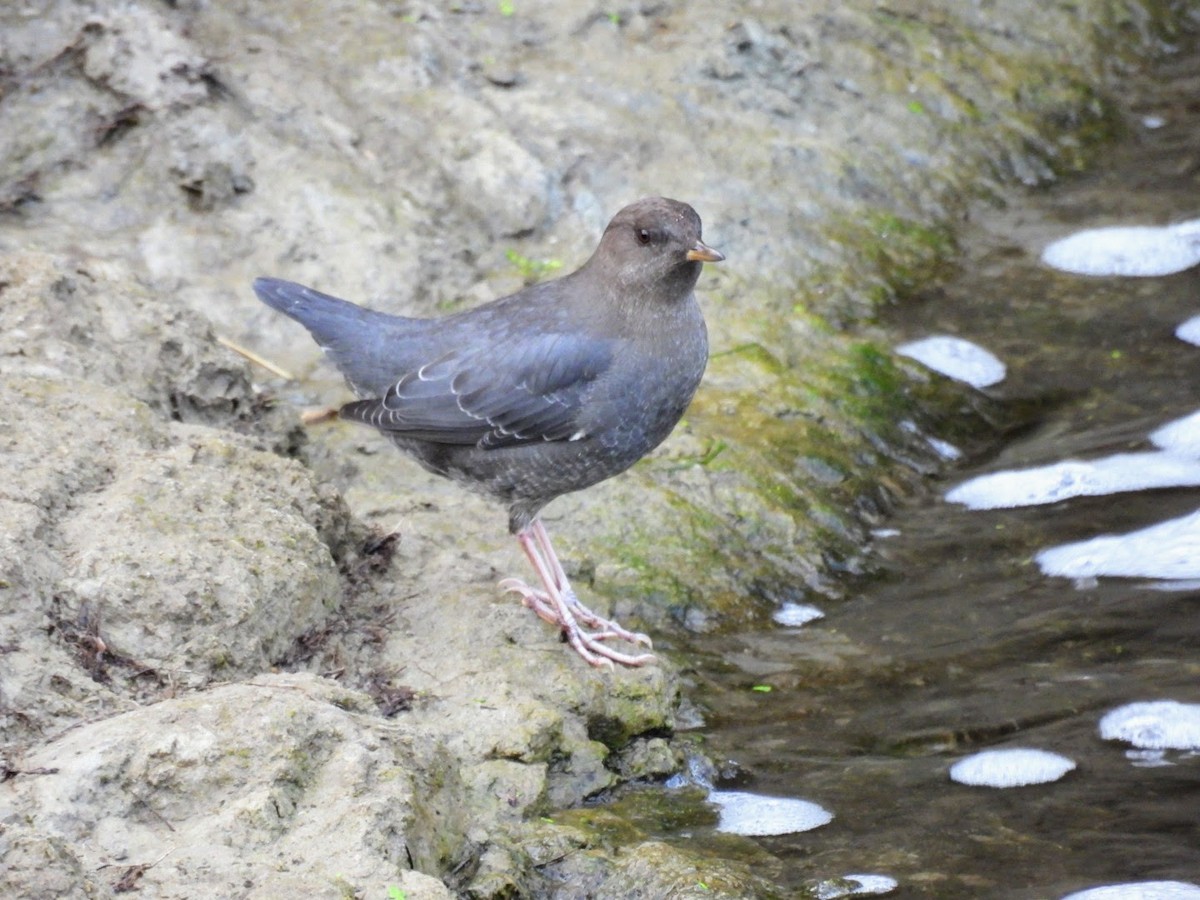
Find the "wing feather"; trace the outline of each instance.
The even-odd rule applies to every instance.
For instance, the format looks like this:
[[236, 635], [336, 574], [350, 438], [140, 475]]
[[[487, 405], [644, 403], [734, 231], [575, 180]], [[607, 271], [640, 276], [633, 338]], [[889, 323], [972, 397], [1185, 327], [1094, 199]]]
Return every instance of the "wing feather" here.
[[558, 333], [524, 336], [516, 347], [499, 345], [480, 350], [451, 350], [404, 374], [380, 398], [357, 401], [344, 406], [341, 415], [373, 426], [392, 435], [443, 444], [474, 445], [488, 449], [530, 442], [579, 439], [579, 411], [589, 388], [611, 363], [612, 349], [610, 341]]

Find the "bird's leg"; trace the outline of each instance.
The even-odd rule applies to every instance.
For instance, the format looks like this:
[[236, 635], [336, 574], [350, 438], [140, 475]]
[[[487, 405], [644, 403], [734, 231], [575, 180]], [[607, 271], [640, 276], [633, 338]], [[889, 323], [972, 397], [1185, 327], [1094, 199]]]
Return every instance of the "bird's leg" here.
[[606, 619], [594, 613], [581, 603], [570, 584], [550, 541], [549, 533], [540, 519], [534, 519], [531, 527], [542, 557], [547, 561], [556, 586], [572, 608], [575, 618], [592, 628], [604, 632], [598, 639], [614, 636], [632, 643], [639, 643], [652, 648], [652, 642], [648, 635], [629, 631], [611, 620]]
[[[501, 588], [521, 594], [523, 603], [545, 620], [561, 628], [573, 648], [591, 665], [611, 665], [615, 662], [630, 666], [641, 666], [655, 659], [651, 654], [632, 655], [619, 652], [603, 644], [606, 639], [619, 638], [632, 642], [650, 643], [648, 636], [631, 632], [614, 623], [595, 614], [579, 603], [555, 554], [544, 525], [536, 519], [530, 526], [518, 532], [517, 538], [543, 584], [544, 590], [534, 588], [519, 579], [512, 578], [501, 581]], [[580, 627], [580, 621], [596, 631], [587, 631]]]

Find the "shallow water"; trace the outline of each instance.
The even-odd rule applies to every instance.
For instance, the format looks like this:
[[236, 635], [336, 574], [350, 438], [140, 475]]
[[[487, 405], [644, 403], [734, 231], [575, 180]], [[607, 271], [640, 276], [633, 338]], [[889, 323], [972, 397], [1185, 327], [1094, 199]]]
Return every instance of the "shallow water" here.
[[[1200, 882], [1200, 753], [1168, 753], [1161, 765], [1139, 765], [1120, 744], [1100, 740], [1096, 727], [1104, 712], [1130, 701], [1165, 699], [1200, 703], [1200, 585], [1168, 591], [1148, 580], [1107, 578], [1082, 584], [1043, 575], [1032, 559], [1041, 549], [1102, 534], [1128, 532], [1200, 509], [1200, 488], [1176, 488], [1094, 497], [1010, 510], [972, 511], [941, 499], [953, 485], [987, 472], [1151, 449], [1147, 435], [1164, 423], [1200, 409], [1200, 349], [1174, 337], [1174, 328], [1200, 311], [1200, 269], [1153, 279], [1089, 278], [1053, 272], [1037, 261], [1041, 246], [1076, 229], [1120, 223], [1157, 225], [1200, 215], [1200, 76], [1195, 62], [1183, 60], [1131, 107], [1132, 137], [1114, 151], [1106, 170], [1021, 201], [1006, 210], [980, 209], [966, 238], [960, 277], [943, 292], [895, 310], [889, 325], [899, 343], [933, 334], [954, 334], [981, 344], [1008, 364], [1009, 378], [986, 392], [1021, 424], [945, 473], [926, 498], [899, 508], [869, 552], [877, 574], [852, 586], [844, 600], [818, 602], [826, 617], [797, 629], [782, 628], [698, 641], [692, 694], [704, 710], [706, 751], [740, 773], [727, 787], [815, 801], [834, 813], [833, 823], [808, 833], [755, 840], [781, 862], [773, 874], [787, 885], [864, 870], [897, 877], [902, 897], [1052, 898], [1104, 882], [1173, 879]], [[1017, 746], [1036, 747], [1069, 756], [1079, 766], [1058, 783], [997, 791], [951, 783], [951, 763], [975, 750]], [[1162, 128], [1141, 127], [1142, 114], [1164, 115]]]

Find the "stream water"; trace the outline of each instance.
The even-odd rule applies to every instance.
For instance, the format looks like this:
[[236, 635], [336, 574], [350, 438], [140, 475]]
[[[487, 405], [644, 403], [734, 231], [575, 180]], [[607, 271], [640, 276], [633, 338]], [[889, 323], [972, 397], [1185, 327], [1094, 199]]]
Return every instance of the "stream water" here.
[[[898, 897], [1053, 898], [1103, 883], [1169, 879], [1200, 882], [1200, 753], [1175, 752], [1147, 761], [1098, 736], [1097, 723], [1107, 710], [1142, 699], [1200, 702], [1200, 587], [1107, 577], [1080, 582], [1043, 575], [1033, 558], [1042, 549], [1107, 533], [1129, 532], [1200, 509], [1200, 489], [1185, 487], [1088, 497], [1017, 509], [973, 511], [943, 500], [946, 490], [978, 474], [1147, 449], [1147, 435], [1162, 424], [1200, 409], [1200, 349], [1174, 337], [1175, 326], [1200, 312], [1200, 268], [1160, 279], [1089, 278], [1055, 273], [1037, 261], [1041, 246], [1076, 229], [1120, 223], [1158, 224], [1200, 216], [1200, 68], [1182, 60], [1128, 110], [1133, 133], [1095, 174], [1026, 197], [1007, 209], [981, 208], [966, 235], [960, 276], [937, 295], [896, 309], [888, 326], [902, 339], [952, 333], [984, 345], [1008, 364], [1009, 378], [987, 392], [1023, 424], [947, 471], [927, 497], [899, 509], [870, 549], [877, 574], [856, 584], [844, 600], [822, 604], [826, 617], [797, 629], [780, 628], [701, 641], [693, 694], [705, 711], [704, 738], [709, 755], [737, 762], [735, 784], [745, 791], [815, 800], [835, 815], [833, 823], [809, 832], [754, 840], [778, 861], [763, 862], [786, 885], [853, 872], [881, 872], [899, 880]], [[948, 779], [949, 764], [975, 750], [1028, 745], [1067, 755], [1078, 767], [1058, 783], [1003, 790], [961, 786]]]

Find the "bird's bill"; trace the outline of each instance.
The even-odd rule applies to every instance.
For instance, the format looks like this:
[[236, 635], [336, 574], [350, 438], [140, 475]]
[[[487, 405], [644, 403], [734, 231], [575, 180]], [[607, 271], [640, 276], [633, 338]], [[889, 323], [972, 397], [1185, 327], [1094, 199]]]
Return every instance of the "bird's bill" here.
[[724, 255], [715, 249], [708, 246], [702, 241], [698, 240], [694, 246], [686, 252], [686, 259], [690, 261], [711, 262], [718, 262], [725, 259]]

